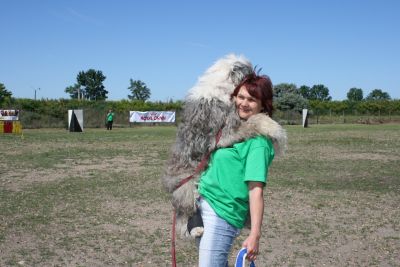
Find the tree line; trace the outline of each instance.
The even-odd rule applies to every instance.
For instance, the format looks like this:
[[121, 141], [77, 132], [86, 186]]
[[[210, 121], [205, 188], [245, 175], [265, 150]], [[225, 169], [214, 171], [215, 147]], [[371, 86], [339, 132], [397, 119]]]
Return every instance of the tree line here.
[[[332, 98], [330, 95], [329, 90], [325, 85], [321, 84], [314, 85], [311, 87], [303, 85], [298, 88], [294, 83], [281, 83], [274, 86], [274, 100], [277, 109], [285, 111], [290, 110], [301, 112], [302, 109], [307, 108], [315, 108], [317, 102], [319, 106], [323, 105], [320, 103], [327, 103], [332, 102]], [[347, 94], [347, 99], [342, 103], [347, 103], [351, 107], [357, 106], [360, 102], [367, 101], [387, 101], [392, 99], [389, 94], [380, 89], [374, 89], [364, 98], [362, 88], [350, 88]], [[335, 105], [343, 101], [334, 101]]]
[[[329, 93], [329, 89], [324, 84], [319, 84], [311, 86], [303, 85], [298, 88], [294, 83], [281, 83], [274, 86], [274, 96], [278, 107], [284, 109], [298, 109], [307, 107], [308, 101], [312, 100], [327, 101], [331, 101], [332, 99]], [[90, 69], [86, 71], [80, 71], [76, 77], [76, 83], [65, 88], [65, 93], [69, 94], [71, 99], [86, 100], [94, 101], [101, 100], [106, 100], [108, 97], [108, 92], [103, 83], [106, 77], [101, 70]], [[374, 89], [364, 100], [363, 89], [354, 87], [349, 89], [347, 96], [348, 101], [356, 102], [366, 100], [390, 100], [391, 98], [389, 94], [380, 89]], [[147, 101], [151, 95], [151, 91], [143, 81], [130, 79], [128, 89], [131, 93], [126, 97], [131, 100]], [[7, 90], [4, 84], [0, 83], [0, 105], [12, 96], [11, 92]]]
[[[316, 111], [328, 110], [336, 112], [340, 112], [344, 110], [352, 110], [356, 109], [360, 113], [381, 111], [397, 112], [398, 101], [392, 101], [393, 103], [388, 103], [391, 99], [390, 95], [381, 89], [373, 89], [364, 99], [364, 94], [362, 88], [350, 88], [347, 94], [347, 100], [341, 101], [333, 101], [328, 89], [324, 84], [319, 84], [311, 86], [303, 85], [299, 87], [292, 83], [281, 83], [274, 86], [274, 101], [275, 109], [282, 111], [288, 111], [301, 112], [304, 107]], [[65, 88], [65, 92], [70, 96], [71, 100], [78, 100], [81, 107], [84, 102], [95, 102], [108, 100], [108, 92], [103, 83], [107, 77], [100, 70], [90, 69], [86, 71], [80, 71], [77, 75], [75, 84]], [[142, 102], [147, 103], [147, 107], [140, 106], [146, 110], [150, 106], [154, 108], [154, 105], [147, 102], [151, 95], [151, 91], [143, 81], [130, 79], [128, 89], [130, 93], [127, 96], [129, 100]], [[20, 108], [31, 110], [30, 107], [34, 106], [30, 100], [13, 101], [12, 92], [6, 89], [5, 85], [0, 82], [0, 107], [6, 108], [12, 107], [12, 103]], [[121, 110], [128, 107], [127, 102], [122, 100], [120, 104], [116, 102], [110, 101], [112, 107]], [[173, 107], [177, 109], [181, 109], [183, 104], [179, 100]], [[51, 101], [50, 107], [56, 103], [63, 103], [66, 101], [62, 100], [60, 101]], [[165, 110], [164, 106], [160, 106], [160, 102], [156, 102], [159, 110]], [[139, 107], [136, 102], [135, 107]], [[69, 103], [75, 103], [74, 101]], [[168, 106], [167, 102], [165, 106]]]

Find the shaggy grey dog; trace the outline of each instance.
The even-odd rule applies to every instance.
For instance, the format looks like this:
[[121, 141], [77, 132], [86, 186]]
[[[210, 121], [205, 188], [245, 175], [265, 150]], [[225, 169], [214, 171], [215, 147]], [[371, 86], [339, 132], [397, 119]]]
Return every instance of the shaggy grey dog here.
[[193, 174], [196, 168], [204, 156], [212, 151], [216, 148], [215, 138], [218, 131], [223, 128], [221, 142], [225, 144], [233, 143], [233, 140], [225, 140], [236, 131], [241, 123], [240, 119], [235, 110], [234, 102], [229, 98], [234, 89], [246, 75], [253, 72], [253, 66], [247, 59], [242, 56], [230, 54], [216, 61], [199, 79], [196, 85], [190, 89], [188, 95], [186, 96], [182, 119], [177, 131], [176, 142], [173, 148], [164, 174], [162, 178], [162, 182], [165, 189], [172, 194], [172, 203], [177, 213], [177, 228], [181, 237], [188, 236], [187, 227], [186, 228], [188, 217], [195, 213], [196, 184], [199, 173], [195, 177], [177, 189], [176, 188], [180, 181]]

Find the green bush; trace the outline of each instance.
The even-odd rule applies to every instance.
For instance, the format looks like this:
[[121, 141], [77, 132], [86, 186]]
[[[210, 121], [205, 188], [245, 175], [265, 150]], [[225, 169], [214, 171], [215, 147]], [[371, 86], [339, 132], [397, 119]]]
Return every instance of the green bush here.
[[[184, 104], [182, 101], [156, 102], [134, 100], [106, 101], [84, 101], [75, 99], [41, 100], [24, 99], [12, 98], [7, 108], [19, 109], [21, 113], [20, 119], [24, 128], [67, 128], [68, 110], [73, 109], [82, 109], [84, 117], [84, 127], [93, 128], [102, 128], [105, 124], [105, 117], [109, 109], [113, 109], [116, 115], [115, 122], [115, 127], [129, 127], [129, 111], [176, 111], [176, 122], [179, 123], [181, 119], [181, 113]], [[386, 100], [364, 101], [352, 102], [347, 100], [343, 101], [322, 101], [315, 100], [310, 101], [309, 118], [311, 124], [328, 123], [367, 123], [398, 122], [400, 117], [400, 100]], [[276, 109], [273, 117], [277, 121], [283, 124], [302, 124], [302, 116], [301, 112], [290, 110], [282, 110]]]
[[73, 109], [82, 109], [84, 118], [84, 127], [93, 128], [100, 128], [105, 126], [105, 117], [109, 109], [113, 109], [116, 115], [115, 122], [115, 127], [129, 127], [129, 111], [177, 111], [176, 118], [180, 118], [179, 114], [183, 106], [183, 102], [179, 101], [173, 102], [171, 101], [166, 103], [162, 102], [146, 102], [137, 100], [131, 101], [127, 100], [115, 101], [85, 101], [73, 99], [45, 100], [38, 100], [13, 98], [9, 108], [18, 109], [21, 111], [20, 119], [24, 128], [67, 128], [68, 110]]

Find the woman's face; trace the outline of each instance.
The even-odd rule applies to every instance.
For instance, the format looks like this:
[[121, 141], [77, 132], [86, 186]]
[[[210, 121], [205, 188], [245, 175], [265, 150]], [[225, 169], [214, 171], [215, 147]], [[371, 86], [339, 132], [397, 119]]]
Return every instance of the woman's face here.
[[244, 85], [239, 90], [239, 91], [235, 99], [236, 107], [240, 118], [246, 120], [253, 115], [261, 112], [262, 108], [261, 100], [258, 99], [250, 95]]

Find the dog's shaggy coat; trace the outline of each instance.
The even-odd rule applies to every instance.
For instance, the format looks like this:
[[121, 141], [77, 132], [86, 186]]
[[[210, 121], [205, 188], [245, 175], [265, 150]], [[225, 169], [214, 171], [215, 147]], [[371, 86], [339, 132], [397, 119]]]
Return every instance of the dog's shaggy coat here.
[[[228, 147], [235, 143], [256, 135], [265, 135], [272, 139], [277, 153], [283, 151], [286, 143], [286, 135], [282, 128], [265, 114], [253, 115], [247, 122], [242, 122], [236, 112], [234, 102], [229, 98], [234, 89], [246, 75], [254, 71], [251, 63], [244, 56], [228, 55], [214, 63], [199, 79], [197, 83], [189, 92], [186, 98], [181, 122], [178, 128], [176, 140], [162, 180], [165, 189], [172, 194], [172, 203], [177, 213], [177, 227], [181, 237], [188, 236], [186, 224], [188, 217], [195, 212], [196, 184], [199, 173], [192, 179], [177, 189], [176, 188], [180, 181], [193, 174], [196, 168], [204, 156], [218, 147]], [[216, 144], [215, 137], [219, 129], [223, 129], [220, 141]]]

